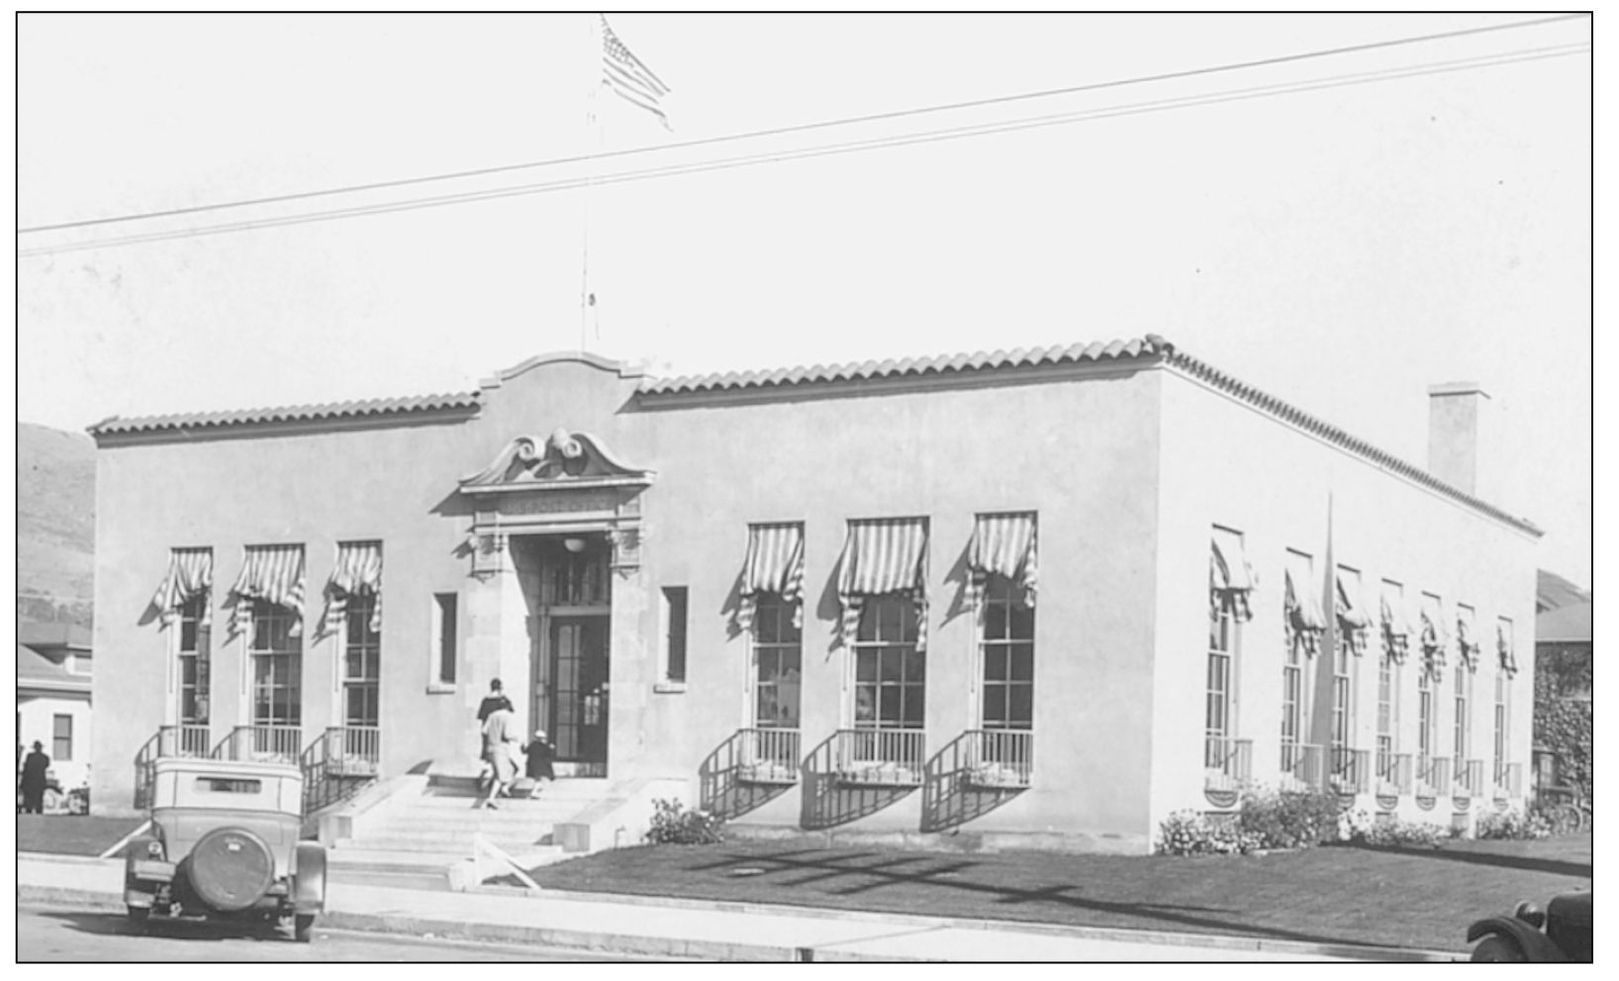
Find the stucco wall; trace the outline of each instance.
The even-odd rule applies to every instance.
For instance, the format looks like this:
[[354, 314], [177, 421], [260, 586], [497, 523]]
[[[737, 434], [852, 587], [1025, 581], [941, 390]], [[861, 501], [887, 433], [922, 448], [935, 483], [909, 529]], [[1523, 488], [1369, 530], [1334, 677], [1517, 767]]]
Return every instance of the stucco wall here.
[[[88, 697], [61, 694], [41, 695], [20, 695], [17, 700], [18, 740], [25, 758], [35, 740], [42, 743], [44, 752], [52, 758], [51, 768], [64, 791], [85, 784], [91, 771], [92, 755], [92, 721], [91, 704]], [[71, 716], [73, 723], [72, 759], [61, 759], [56, 755], [54, 740], [54, 717], [59, 714]]]
[[[1496, 617], [1514, 621], [1518, 672], [1512, 683], [1511, 761], [1523, 763], [1527, 787], [1533, 682], [1532, 645], [1536, 570], [1534, 538], [1302, 432], [1184, 376], [1165, 372], [1158, 578], [1159, 596], [1152, 810], [1155, 822], [1177, 808], [1210, 809], [1201, 789], [1210, 529], [1216, 524], [1242, 532], [1259, 584], [1252, 598], [1253, 620], [1242, 628], [1236, 712], [1239, 737], [1254, 739], [1254, 775], [1274, 787], [1279, 764], [1283, 637], [1283, 559], [1288, 548], [1313, 556], [1318, 597], [1325, 583], [1330, 505], [1333, 564], [1357, 569], [1374, 620], [1383, 579], [1400, 582], [1409, 604], [1425, 591], [1442, 597], [1452, 644], [1439, 693], [1439, 745], [1448, 757], [1451, 740], [1456, 603], [1472, 605], [1482, 649], [1473, 686], [1470, 757], [1484, 760], [1490, 780]], [[1377, 635], [1355, 668], [1354, 746], [1375, 748], [1379, 642]], [[1411, 655], [1399, 677], [1398, 752], [1415, 753], [1419, 648], [1413, 640]], [[1400, 804], [1406, 817], [1450, 824], [1452, 813], [1446, 801], [1419, 815], [1408, 800]], [[1316, 703], [1314, 742], [1326, 742], [1327, 702]], [[1321, 694], [1330, 692], [1330, 663], [1326, 650], [1317, 657]]]

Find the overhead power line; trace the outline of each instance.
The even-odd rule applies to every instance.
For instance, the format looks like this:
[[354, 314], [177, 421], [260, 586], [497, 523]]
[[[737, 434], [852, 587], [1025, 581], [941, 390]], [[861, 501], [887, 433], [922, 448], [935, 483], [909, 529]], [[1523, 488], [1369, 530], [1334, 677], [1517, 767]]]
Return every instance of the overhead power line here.
[[747, 166], [928, 143], [1261, 98], [1560, 57], [1591, 51], [1591, 45], [1583, 42], [1405, 67], [1331, 76], [1325, 78], [1134, 103], [817, 146], [564, 179], [331, 210], [240, 221], [19, 250], [20, 258], [240, 231], [244, 231], [477, 202], [487, 200], [715, 171]]
[[137, 221], [378, 190], [382, 190], [572, 164], [708, 146], [916, 116], [1027, 101], [1135, 85], [1251, 69], [1335, 56], [1525, 28], [1590, 17], [1586, 14], [1565, 14], [1544, 18], [1331, 48], [1221, 65], [952, 103], [657, 145], [392, 180], [116, 216], [18, 228], [18, 234], [31, 234]]

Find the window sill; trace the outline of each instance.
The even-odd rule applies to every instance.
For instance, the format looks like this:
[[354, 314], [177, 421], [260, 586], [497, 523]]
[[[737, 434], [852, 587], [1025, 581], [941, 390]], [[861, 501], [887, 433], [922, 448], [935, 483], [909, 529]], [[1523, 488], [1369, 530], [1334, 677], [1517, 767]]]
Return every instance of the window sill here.
[[436, 683], [429, 683], [426, 688], [426, 693], [430, 695], [443, 694], [453, 694], [458, 690], [458, 686], [453, 683]]
[[687, 686], [685, 682], [661, 681], [654, 684], [654, 692], [662, 694], [680, 694], [686, 692]]

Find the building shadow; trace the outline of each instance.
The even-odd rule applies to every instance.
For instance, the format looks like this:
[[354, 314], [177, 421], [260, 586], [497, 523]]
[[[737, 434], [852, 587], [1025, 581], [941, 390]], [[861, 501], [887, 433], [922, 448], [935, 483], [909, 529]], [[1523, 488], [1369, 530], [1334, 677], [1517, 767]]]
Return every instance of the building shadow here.
[[944, 613], [943, 621], [947, 623], [963, 615], [969, 615], [974, 612], [970, 589], [971, 575], [967, 563], [967, 549], [963, 548], [944, 577], [950, 599]]
[[956, 828], [1006, 804], [1023, 792], [1021, 787], [981, 788], [972, 786], [969, 779], [971, 772], [971, 734], [964, 733], [949, 743], [927, 761], [925, 770], [921, 827], [924, 832], [944, 831]]
[[748, 735], [747, 731], [738, 731], [719, 744], [699, 765], [701, 807], [728, 820], [747, 813], [782, 795], [794, 785], [783, 783], [762, 783], [744, 779], [742, 775]]
[[1593, 877], [1593, 865], [1562, 860], [1534, 858], [1493, 853], [1435, 848], [1415, 848], [1396, 846], [1379, 846], [1351, 843], [1342, 843], [1330, 846], [1439, 860], [1547, 873], [1589, 879]]
[[810, 750], [801, 763], [800, 778], [802, 787], [800, 824], [804, 829], [815, 830], [836, 827], [879, 812], [913, 792], [916, 787], [847, 784], [840, 780], [835, 769], [835, 736], [828, 738]]

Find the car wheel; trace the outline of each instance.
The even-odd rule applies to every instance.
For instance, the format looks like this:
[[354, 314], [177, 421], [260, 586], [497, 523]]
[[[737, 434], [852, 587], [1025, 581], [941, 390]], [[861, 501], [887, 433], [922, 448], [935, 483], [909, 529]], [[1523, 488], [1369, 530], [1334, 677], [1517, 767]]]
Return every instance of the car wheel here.
[[147, 925], [150, 915], [151, 910], [146, 907], [127, 906], [126, 909], [128, 922], [138, 928], [143, 928]]
[[1474, 962], [1496, 962], [1519, 963], [1526, 962], [1527, 958], [1517, 943], [1511, 939], [1498, 935], [1490, 935], [1482, 940], [1473, 950], [1470, 960]]
[[294, 938], [297, 942], [304, 943], [310, 942], [312, 938], [312, 926], [316, 916], [309, 914], [297, 914], [294, 918]]

